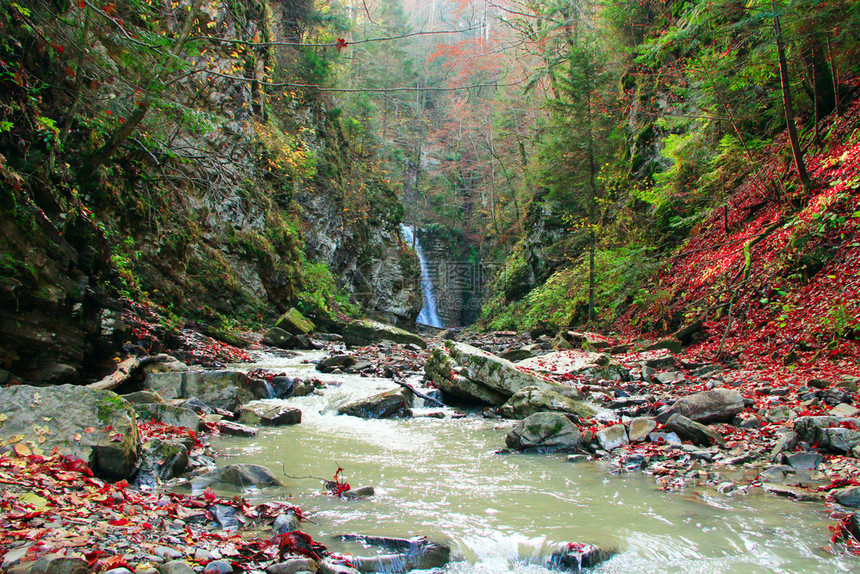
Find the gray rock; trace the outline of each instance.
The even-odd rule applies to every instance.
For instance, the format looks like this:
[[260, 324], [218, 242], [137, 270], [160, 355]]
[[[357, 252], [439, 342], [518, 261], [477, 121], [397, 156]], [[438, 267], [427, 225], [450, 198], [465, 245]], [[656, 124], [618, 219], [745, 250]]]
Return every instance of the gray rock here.
[[298, 408], [281, 405], [274, 405], [266, 403], [252, 403], [242, 407], [239, 419], [241, 423], [252, 425], [258, 424], [264, 426], [282, 426], [301, 423], [302, 412]]
[[209, 510], [212, 514], [215, 521], [222, 529], [229, 530], [237, 529], [240, 525], [238, 518], [239, 511], [234, 507], [232, 506], [220, 504], [214, 504], [209, 507]]
[[206, 488], [212, 486], [232, 486], [243, 490], [250, 487], [278, 486], [281, 484], [278, 478], [271, 473], [267, 468], [258, 465], [244, 464], [232, 464], [206, 473], [190, 480], [192, 487], [195, 492], [201, 492]]
[[780, 453], [793, 450], [798, 445], [798, 437], [796, 432], [792, 431], [788, 431], [780, 436], [770, 454], [771, 460], [775, 460]]
[[780, 485], [768, 483], [763, 483], [762, 488], [764, 491], [775, 495], [791, 498], [801, 501], [820, 501], [824, 499], [824, 494], [807, 490], [799, 487], [787, 485]]
[[[850, 418], [823, 416], [800, 417], [795, 420], [794, 426], [799, 438], [811, 444], [818, 443], [820, 448], [842, 452], [849, 452], [856, 446], [860, 445], [860, 431], [853, 429], [860, 428], [860, 418]], [[846, 428], [848, 426], [854, 428]]]
[[375, 495], [375, 489], [371, 486], [365, 486], [346, 491], [340, 496], [350, 499], [355, 499], [364, 498]]
[[708, 447], [714, 444], [724, 446], [725, 442], [719, 434], [705, 425], [694, 421], [682, 415], [675, 413], [666, 422], [664, 427], [667, 431], [676, 433], [682, 440], [691, 442], [695, 444]]
[[280, 328], [274, 327], [267, 331], [260, 341], [264, 344], [282, 349], [303, 349], [308, 350], [316, 347], [309, 337], [304, 334], [294, 335]]
[[406, 389], [400, 388], [385, 392], [349, 403], [337, 409], [338, 414], [355, 416], [363, 418], [386, 418], [411, 416], [410, 408], [412, 404], [413, 394]]
[[345, 369], [356, 364], [356, 360], [354, 356], [350, 355], [332, 355], [321, 360], [317, 365], [316, 369], [324, 373], [329, 373], [336, 369]]
[[267, 574], [296, 574], [302, 572], [309, 572], [314, 573], [319, 570], [319, 566], [317, 562], [309, 558], [294, 558], [270, 566], [266, 568]]
[[335, 562], [331, 558], [326, 558], [318, 563], [319, 569], [318, 571], [322, 574], [361, 574], [358, 570]]
[[602, 549], [595, 545], [579, 543], [570, 543], [565, 545], [551, 554], [548, 561], [548, 567], [555, 569], [559, 568], [572, 571], [579, 572], [584, 568], [590, 568], [608, 559], [617, 552], [612, 550]]
[[425, 365], [425, 376], [443, 392], [458, 398], [486, 405], [502, 405], [509, 397], [499, 392], [493, 390], [480, 383], [470, 380], [461, 374], [462, 369], [446, 351], [439, 349], [434, 349]]
[[194, 574], [194, 570], [189, 563], [183, 560], [173, 560], [157, 566], [158, 574]]
[[647, 417], [638, 417], [631, 420], [628, 430], [628, 436], [631, 443], [641, 442], [645, 441], [650, 433], [656, 428], [657, 424], [653, 418]]
[[846, 403], [839, 403], [827, 413], [831, 416], [846, 417], [856, 417], [860, 414], [860, 410], [854, 406]]
[[0, 389], [0, 412], [8, 418], [0, 424], [0, 440], [7, 440], [16, 435], [24, 435], [32, 448], [40, 448], [46, 452], [57, 446], [63, 454], [75, 456], [87, 462], [93, 472], [107, 479], [128, 478], [134, 470], [140, 451], [140, 440], [134, 408], [129, 402], [110, 391], [97, 391], [84, 387], [69, 385], [38, 387], [20, 385]]
[[219, 420], [216, 424], [218, 429], [222, 434], [230, 436], [251, 437], [256, 436], [258, 430], [254, 427], [239, 423], [223, 420]]
[[86, 574], [90, 571], [87, 562], [82, 558], [67, 556], [51, 553], [43, 556], [34, 562], [29, 570], [30, 574]]
[[822, 463], [824, 459], [822, 455], [816, 452], [805, 451], [784, 454], [785, 462], [793, 468], [803, 470], [814, 470]]
[[300, 519], [294, 514], [290, 512], [286, 512], [277, 516], [273, 524], [273, 529], [277, 534], [281, 534], [297, 530], [300, 528]]
[[860, 508], [860, 487], [855, 486], [838, 489], [832, 491], [831, 495], [836, 502], [847, 507]]
[[523, 419], [537, 412], [558, 412], [572, 414], [584, 418], [592, 418], [596, 413], [596, 409], [583, 402], [568, 398], [552, 390], [535, 387], [528, 387], [517, 392], [503, 405], [499, 409], [499, 414], [507, 418], [518, 419]]
[[661, 384], [680, 383], [686, 382], [686, 379], [682, 372], [675, 371], [656, 372], [652, 377], [653, 380]]
[[616, 448], [629, 444], [626, 428], [623, 424], [616, 424], [599, 430], [596, 434], [596, 438], [602, 448], [607, 451], [611, 451]]
[[644, 367], [647, 367], [651, 369], [665, 369], [674, 368], [676, 365], [676, 358], [669, 352], [664, 350], [664, 352], [648, 359], [644, 360], [642, 364], [644, 375]]
[[216, 560], [211, 562], [206, 565], [203, 571], [203, 574], [231, 574], [234, 570], [232, 564], [226, 560]]
[[121, 395], [124, 399], [135, 405], [152, 404], [158, 404], [167, 405], [168, 403], [157, 392], [143, 390]]
[[509, 448], [529, 452], [578, 452], [582, 446], [582, 437], [578, 428], [564, 414], [544, 412], [534, 414], [519, 422], [513, 427], [506, 437], [506, 444]]
[[500, 357], [507, 360], [514, 362], [520, 361], [534, 357], [534, 353], [530, 350], [523, 348], [506, 351], [500, 355]]
[[729, 421], [744, 409], [744, 399], [736, 389], [717, 388], [709, 391], [702, 391], [678, 400], [672, 406], [657, 417], [657, 422], [666, 422], [673, 414], [679, 414], [695, 422], [704, 423], [723, 421]]
[[154, 439], [143, 445], [141, 453], [141, 459], [140, 468], [135, 478], [135, 483], [153, 486], [160, 481], [165, 481], [182, 474], [187, 470], [189, 461], [187, 446], [179, 441], [173, 441]]

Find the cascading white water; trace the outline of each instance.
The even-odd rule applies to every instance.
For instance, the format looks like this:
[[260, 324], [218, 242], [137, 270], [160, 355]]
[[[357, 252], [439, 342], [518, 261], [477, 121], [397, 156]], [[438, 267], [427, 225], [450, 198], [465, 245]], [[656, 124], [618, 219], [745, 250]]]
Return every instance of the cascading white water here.
[[426, 259], [416, 233], [412, 226], [401, 224], [401, 233], [404, 241], [413, 247], [419, 259], [421, 275], [420, 285], [421, 286], [424, 304], [416, 320], [417, 323], [433, 327], [440, 328], [444, 327], [438, 314], [435, 296], [433, 290], [433, 285]]

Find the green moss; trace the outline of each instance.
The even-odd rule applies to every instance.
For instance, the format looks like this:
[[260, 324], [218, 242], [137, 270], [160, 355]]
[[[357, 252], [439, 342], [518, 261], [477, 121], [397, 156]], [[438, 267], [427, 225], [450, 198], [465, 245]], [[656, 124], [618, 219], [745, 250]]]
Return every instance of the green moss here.
[[106, 393], [96, 402], [97, 410], [97, 417], [99, 421], [104, 424], [110, 424], [118, 411], [129, 412], [128, 405], [124, 399], [113, 393]]

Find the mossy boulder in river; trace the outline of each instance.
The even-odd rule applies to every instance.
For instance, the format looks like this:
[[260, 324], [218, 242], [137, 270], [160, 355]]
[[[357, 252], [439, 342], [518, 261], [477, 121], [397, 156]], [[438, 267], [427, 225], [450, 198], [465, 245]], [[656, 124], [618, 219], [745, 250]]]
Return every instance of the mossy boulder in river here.
[[578, 452], [581, 448], [583, 443], [581, 434], [577, 426], [570, 421], [563, 413], [543, 412], [534, 414], [519, 422], [513, 427], [506, 437], [506, 445], [513, 449], [528, 452]]
[[557, 412], [575, 415], [582, 418], [592, 418], [596, 413], [596, 409], [581, 401], [572, 399], [552, 390], [535, 387], [528, 387], [517, 392], [499, 409], [499, 413], [506, 418], [523, 419], [538, 412]]
[[275, 324], [274, 327], [293, 335], [307, 335], [314, 331], [315, 325], [301, 314], [298, 310], [292, 308], [282, 315]]
[[412, 392], [401, 388], [387, 391], [346, 404], [337, 409], [338, 414], [355, 416], [363, 418], [382, 418], [405, 417], [411, 416], [410, 408], [413, 400]]
[[129, 402], [110, 391], [100, 391], [73, 385], [63, 385], [52, 387], [37, 387], [22, 385], [0, 389], [0, 441], [19, 451], [49, 452], [56, 446], [62, 454], [74, 456], [86, 462], [94, 473], [108, 479], [119, 479], [128, 477], [134, 469], [140, 450], [140, 440], [134, 408]]
[[549, 381], [534, 373], [498, 356], [464, 343], [448, 341], [445, 348], [434, 350], [425, 367], [425, 376], [446, 393], [475, 402], [495, 406], [501, 405], [519, 391], [531, 387], [550, 390], [565, 396], [569, 396], [576, 391], [570, 387]]
[[421, 337], [403, 329], [383, 323], [366, 319], [362, 319], [347, 324], [343, 329], [344, 343], [349, 346], [363, 346], [377, 343], [386, 340], [400, 344], [414, 344], [422, 348], [426, 348], [427, 344]]

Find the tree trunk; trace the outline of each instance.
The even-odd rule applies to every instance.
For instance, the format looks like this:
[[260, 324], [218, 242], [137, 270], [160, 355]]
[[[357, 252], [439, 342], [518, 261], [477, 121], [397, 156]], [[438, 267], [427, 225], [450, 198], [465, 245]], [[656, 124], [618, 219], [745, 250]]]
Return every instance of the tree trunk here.
[[[778, 56], [780, 77], [783, 101], [788, 132], [796, 168], [801, 181], [804, 193], [809, 194], [812, 186], [805, 164], [796, 129], [790, 84], [780, 21], [778, 15], [774, 14], [773, 20]], [[774, 11], [776, 7], [774, 2]]]

